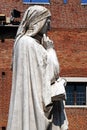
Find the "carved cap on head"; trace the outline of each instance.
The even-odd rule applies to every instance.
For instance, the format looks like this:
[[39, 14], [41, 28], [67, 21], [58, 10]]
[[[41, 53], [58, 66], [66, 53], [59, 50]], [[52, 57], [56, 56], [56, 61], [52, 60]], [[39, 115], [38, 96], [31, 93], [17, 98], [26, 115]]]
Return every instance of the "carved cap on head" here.
[[36, 5], [29, 7], [25, 12], [24, 16], [19, 27], [18, 31], [17, 32], [17, 36], [21, 34], [25, 34], [28, 29], [28, 35], [31, 36], [35, 36], [41, 29], [44, 25], [46, 21], [47, 18], [51, 16], [51, 15], [50, 11], [46, 8], [42, 6]]

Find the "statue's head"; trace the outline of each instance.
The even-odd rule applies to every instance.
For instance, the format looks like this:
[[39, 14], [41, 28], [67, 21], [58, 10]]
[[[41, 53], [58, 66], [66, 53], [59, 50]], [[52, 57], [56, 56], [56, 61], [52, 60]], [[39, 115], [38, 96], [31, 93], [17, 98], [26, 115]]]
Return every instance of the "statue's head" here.
[[45, 22], [43, 26], [39, 32], [38, 34], [43, 36], [43, 34], [44, 34], [48, 33], [46, 32], [50, 30], [50, 25], [51, 17], [47, 17]]
[[42, 6], [36, 5], [29, 7], [25, 12], [24, 16], [22, 20], [18, 30], [17, 35], [25, 33], [28, 31], [28, 35], [30, 36], [34, 36], [38, 33], [42, 34], [47, 32], [48, 29], [49, 31], [50, 23], [50, 19], [51, 15], [50, 11], [46, 8]]

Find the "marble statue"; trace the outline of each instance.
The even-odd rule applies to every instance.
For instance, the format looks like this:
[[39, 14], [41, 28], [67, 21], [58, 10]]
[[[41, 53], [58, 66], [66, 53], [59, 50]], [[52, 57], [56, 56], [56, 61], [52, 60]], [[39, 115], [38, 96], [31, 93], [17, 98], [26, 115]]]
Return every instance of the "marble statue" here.
[[62, 100], [60, 101], [52, 101], [51, 92], [51, 85], [59, 76], [59, 63], [54, 48], [53, 41], [49, 39], [48, 35], [47, 37], [47, 32], [50, 28], [50, 21], [51, 15], [50, 11], [46, 8], [42, 6], [36, 5], [32, 6], [31, 6], [26, 10], [22, 20], [18, 29], [14, 45], [13, 52], [13, 70], [12, 87], [10, 104], [8, 120], [7, 126], [7, 130], [67, 130], [68, 128], [68, 123], [66, 115], [64, 108], [64, 104]]

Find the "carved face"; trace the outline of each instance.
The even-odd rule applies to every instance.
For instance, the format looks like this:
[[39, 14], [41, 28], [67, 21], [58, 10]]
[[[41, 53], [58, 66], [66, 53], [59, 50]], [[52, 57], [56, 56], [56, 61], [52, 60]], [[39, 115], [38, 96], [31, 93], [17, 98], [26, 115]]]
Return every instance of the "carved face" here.
[[39, 33], [40, 35], [47, 34], [47, 31], [51, 30], [50, 29], [50, 24], [51, 20], [50, 17], [48, 17], [44, 25], [40, 31]]

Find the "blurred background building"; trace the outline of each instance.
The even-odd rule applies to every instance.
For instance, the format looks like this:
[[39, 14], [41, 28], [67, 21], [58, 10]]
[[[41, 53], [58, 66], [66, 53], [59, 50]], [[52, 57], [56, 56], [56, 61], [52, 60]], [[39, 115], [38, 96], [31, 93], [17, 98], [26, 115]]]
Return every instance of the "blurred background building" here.
[[0, 3], [0, 130], [5, 130], [7, 122], [9, 106], [11, 90], [12, 78], [11, 62], [12, 60], [12, 50], [17, 29], [23, 15], [23, 14], [28, 7], [35, 4], [39, 4], [49, 8], [52, 14], [51, 23], [51, 30], [48, 35], [54, 42], [55, 47], [60, 64], [60, 76], [66, 78], [67, 80], [67, 84], [66, 91], [67, 93], [66, 110], [69, 122], [69, 130], [87, 130], [87, 0], [1, 0]]

